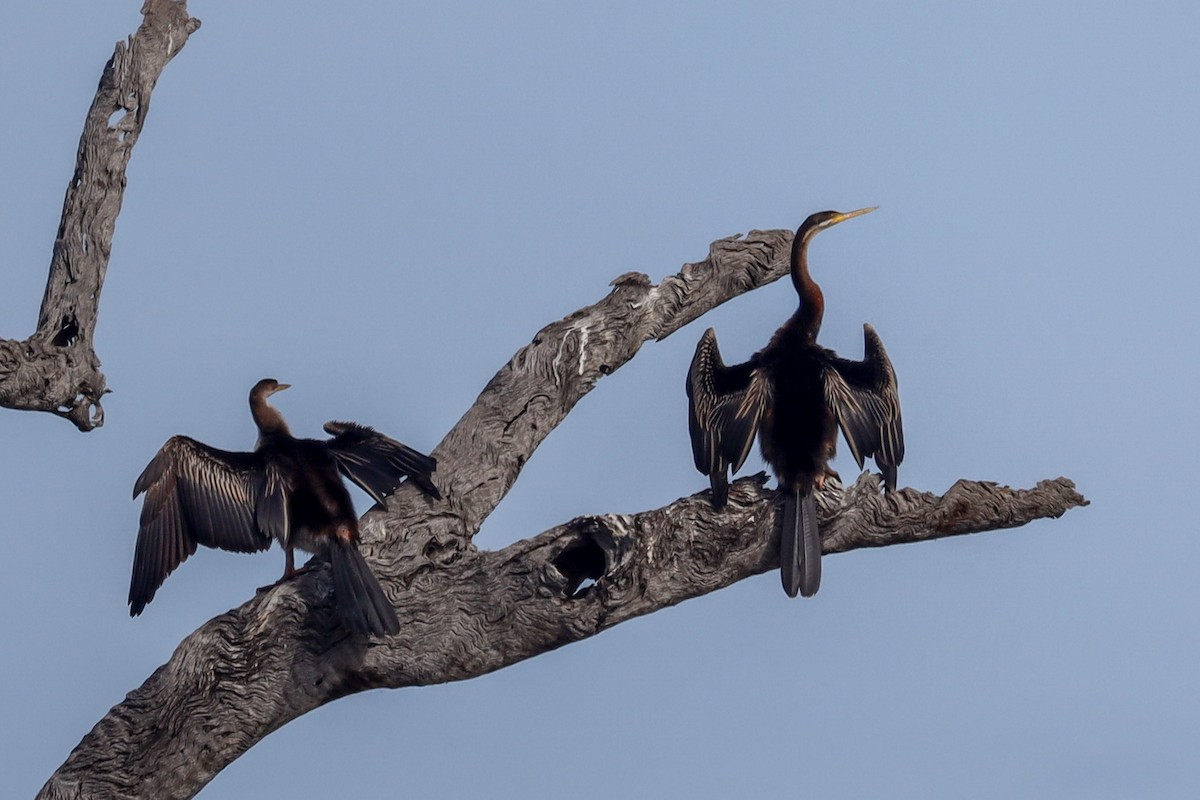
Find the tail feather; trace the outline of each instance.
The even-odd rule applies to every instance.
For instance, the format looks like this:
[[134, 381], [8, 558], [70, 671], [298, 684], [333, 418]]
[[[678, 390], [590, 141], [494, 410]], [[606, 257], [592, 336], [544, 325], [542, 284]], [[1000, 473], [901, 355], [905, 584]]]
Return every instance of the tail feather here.
[[887, 492], [895, 491], [897, 487], [898, 469], [896, 465], [880, 463], [877, 455], [876, 463], [880, 470], [883, 477], [884, 485]]
[[784, 498], [780, 556], [781, 576], [784, 589], [790, 598], [799, 595], [812, 597], [819, 589], [821, 574], [821, 541], [818, 527], [815, 500], [812, 493], [794, 489], [787, 492]]
[[400, 625], [394, 609], [369, 566], [355, 545], [338, 541], [330, 548], [331, 568], [334, 587], [335, 602], [340, 613], [345, 627], [352, 632], [380, 636], [399, 633]]
[[711, 496], [711, 503], [713, 507], [718, 509], [722, 508], [727, 504], [729, 487], [726, 469], [723, 467], [719, 473], [715, 472], [710, 474]]

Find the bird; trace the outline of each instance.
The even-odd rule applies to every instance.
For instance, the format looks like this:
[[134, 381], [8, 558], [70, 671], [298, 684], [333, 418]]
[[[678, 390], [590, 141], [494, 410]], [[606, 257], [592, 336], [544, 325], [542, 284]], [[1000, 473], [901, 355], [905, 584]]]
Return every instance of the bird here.
[[712, 506], [722, 509], [728, 498], [728, 469], [736, 473], [747, 457], [757, 433], [764, 460], [771, 466], [784, 497], [780, 560], [782, 585], [789, 596], [813, 596], [821, 585], [821, 546], [814, 495], [834, 473], [827, 464], [835, 454], [839, 426], [860, 469], [866, 457], [872, 457], [882, 473], [885, 492], [896, 490], [897, 470], [905, 452], [896, 375], [880, 338], [870, 323], [864, 325], [864, 360], [846, 360], [816, 342], [825, 309], [822, 291], [809, 272], [807, 248], [819, 232], [877, 209], [870, 207], [848, 212], [823, 211], [812, 214], [798, 227], [792, 243], [790, 275], [800, 303], [796, 311], [776, 332], [768, 344], [744, 363], [726, 366], [722, 360], [713, 328], [707, 329], [698, 342], [685, 384], [689, 403], [689, 430], [696, 469], [710, 477]]
[[249, 405], [259, 435], [253, 452], [224, 451], [179, 434], [168, 439], [134, 483], [133, 498], [145, 493], [135, 548], [128, 602], [131, 617], [140, 615], [169, 574], [201, 545], [237, 552], [263, 551], [276, 539], [286, 551], [285, 570], [279, 584], [307, 570], [294, 567], [294, 548], [326, 555], [331, 565], [334, 598], [343, 626], [352, 632], [380, 636], [398, 634], [400, 626], [395, 610], [358, 548], [359, 530], [353, 503], [341, 476], [350, 479], [382, 506], [407, 476], [432, 500], [442, 497], [432, 480], [437, 460], [369, 428], [352, 422], [329, 421], [323, 428], [332, 438], [322, 440], [294, 438], [282, 414], [266, 401], [271, 395], [291, 387], [270, 377], [257, 382], [249, 394]]

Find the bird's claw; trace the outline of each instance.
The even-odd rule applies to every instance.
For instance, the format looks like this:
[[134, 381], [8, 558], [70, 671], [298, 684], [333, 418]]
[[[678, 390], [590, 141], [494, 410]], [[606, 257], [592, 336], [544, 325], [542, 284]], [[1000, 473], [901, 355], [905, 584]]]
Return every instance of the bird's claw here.
[[840, 485], [841, 481], [839, 473], [830, 468], [826, 467], [823, 473], [817, 476], [815, 482], [817, 490], [823, 490], [827, 480], [831, 478], [838, 482]]
[[309, 571], [311, 567], [307, 565], [296, 569], [286, 570], [282, 577], [271, 584], [260, 587], [256, 590], [256, 594], [260, 594], [270, 590], [281, 584], [305, 573]]

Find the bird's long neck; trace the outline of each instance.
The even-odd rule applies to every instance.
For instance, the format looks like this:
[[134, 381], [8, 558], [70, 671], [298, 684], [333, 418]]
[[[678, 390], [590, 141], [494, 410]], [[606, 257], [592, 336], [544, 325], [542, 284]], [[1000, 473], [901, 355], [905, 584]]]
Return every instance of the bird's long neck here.
[[793, 318], [808, 340], [815, 341], [822, 322], [824, 307], [823, 293], [818, 285], [812, 278], [809, 271], [807, 253], [809, 243], [817, 230], [802, 227], [796, 233], [793, 243], [791, 258], [791, 277], [799, 299], [799, 307]]
[[290, 430], [281, 413], [267, 402], [266, 397], [260, 394], [253, 394], [250, 399], [250, 406], [253, 419], [259, 431], [259, 441], [268, 436], [277, 435], [291, 436]]

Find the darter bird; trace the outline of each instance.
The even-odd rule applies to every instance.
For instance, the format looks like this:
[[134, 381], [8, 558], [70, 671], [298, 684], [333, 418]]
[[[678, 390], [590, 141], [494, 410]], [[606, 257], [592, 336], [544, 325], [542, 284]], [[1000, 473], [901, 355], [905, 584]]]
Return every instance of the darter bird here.
[[824, 311], [823, 293], [809, 273], [807, 250], [812, 239], [823, 230], [876, 209], [872, 207], [849, 212], [823, 211], [810, 215], [796, 231], [791, 252], [791, 277], [800, 301], [797, 311], [779, 328], [767, 346], [744, 363], [726, 367], [721, 358], [713, 329], [706, 330], [697, 346], [686, 382], [691, 440], [696, 469], [710, 477], [712, 504], [723, 508], [728, 497], [728, 470], [738, 471], [758, 434], [763, 458], [772, 466], [784, 498], [780, 561], [783, 586], [789, 596], [812, 596], [819, 589], [821, 544], [813, 492], [822, 488], [834, 453], [839, 425], [860, 468], [870, 455], [882, 472], [886, 491], [896, 490], [897, 469], [905, 454], [896, 376], [879, 336], [869, 324], [864, 325], [865, 356], [862, 361], [845, 360], [816, 342]]
[[137, 479], [132, 496], [146, 494], [141, 514], [128, 601], [131, 617], [140, 614], [169, 574], [201, 545], [239, 552], [264, 551], [277, 539], [287, 554], [282, 582], [304, 571], [294, 567], [294, 548], [326, 555], [330, 561], [336, 606], [345, 627], [352, 632], [382, 636], [400, 631], [395, 610], [358, 548], [359, 536], [357, 517], [342, 475], [351, 480], [382, 505], [407, 477], [433, 500], [442, 497], [432, 481], [436, 460], [365, 426], [350, 422], [328, 422], [323, 429], [333, 437], [325, 441], [293, 437], [281, 413], [267, 402], [267, 397], [290, 386], [266, 378], [255, 385], [249, 395], [251, 413], [259, 433], [254, 452], [233, 452], [216, 449], [183, 435], [170, 438]]

